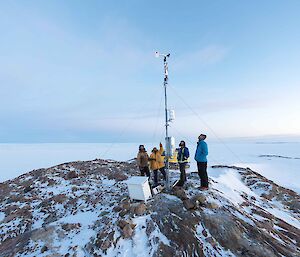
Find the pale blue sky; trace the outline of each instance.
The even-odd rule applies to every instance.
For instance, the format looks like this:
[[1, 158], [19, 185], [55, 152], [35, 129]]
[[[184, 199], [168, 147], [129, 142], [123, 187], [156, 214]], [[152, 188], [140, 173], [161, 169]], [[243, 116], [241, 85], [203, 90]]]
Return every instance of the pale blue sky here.
[[[172, 124], [171, 133], [177, 137], [183, 135], [188, 138], [194, 138], [199, 132], [206, 133], [210, 136], [228, 137], [300, 134], [300, 107], [299, 100], [300, 78], [299, 74], [300, 60], [300, 0], [242, 1], [238, 0], [202, 1], [19, 1], [0, 1], [0, 87], [1, 91], [0, 120], [0, 142], [77, 142], [144, 141], [162, 140], [163, 112], [161, 103], [163, 74], [162, 61], [154, 57], [154, 51], [170, 52], [170, 104], [176, 111], [176, 121]], [[198, 117], [182, 102], [181, 97], [196, 112]]]

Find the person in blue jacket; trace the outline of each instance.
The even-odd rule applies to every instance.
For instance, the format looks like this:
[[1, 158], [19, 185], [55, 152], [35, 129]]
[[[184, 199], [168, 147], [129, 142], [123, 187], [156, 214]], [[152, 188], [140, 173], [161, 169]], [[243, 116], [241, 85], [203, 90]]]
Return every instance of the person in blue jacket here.
[[177, 182], [177, 186], [183, 186], [186, 181], [186, 170], [185, 172], [186, 165], [188, 161], [189, 155], [189, 150], [186, 146], [185, 141], [182, 140], [179, 145], [180, 148], [178, 150], [177, 160], [179, 164], [180, 174], [180, 179], [178, 183]]
[[208, 184], [207, 165], [207, 161], [208, 149], [207, 144], [204, 140], [206, 139], [206, 135], [202, 134], [198, 137], [199, 140], [197, 144], [197, 147], [195, 155], [195, 159], [197, 162], [198, 173], [200, 178], [201, 184], [200, 190], [207, 190], [208, 188]]

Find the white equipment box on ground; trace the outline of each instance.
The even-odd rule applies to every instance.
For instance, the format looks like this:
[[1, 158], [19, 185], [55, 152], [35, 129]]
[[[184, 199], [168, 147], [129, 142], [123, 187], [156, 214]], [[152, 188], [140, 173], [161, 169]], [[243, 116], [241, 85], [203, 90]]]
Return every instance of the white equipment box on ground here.
[[148, 181], [148, 177], [137, 176], [133, 176], [125, 182], [128, 184], [129, 195], [131, 199], [137, 200], [141, 200], [145, 201], [149, 199], [152, 196], [150, 188]]

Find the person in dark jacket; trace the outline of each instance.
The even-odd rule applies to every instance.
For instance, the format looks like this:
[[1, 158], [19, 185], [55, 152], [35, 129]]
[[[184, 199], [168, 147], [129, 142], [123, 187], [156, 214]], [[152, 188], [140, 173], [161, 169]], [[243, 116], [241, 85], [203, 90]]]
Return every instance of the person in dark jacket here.
[[179, 164], [180, 174], [180, 179], [178, 183], [176, 184], [179, 186], [183, 186], [186, 181], [186, 165], [188, 161], [189, 155], [189, 150], [186, 146], [185, 141], [182, 140], [179, 145], [180, 148], [178, 150], [177, 160]]
[[198, 140], [197, 147], [195, 155], [195, 160], [197, 161], [198, 173], [200, 178], [201, 184], [200, 190], [207, 190], [208, 188], [208, 183], [207, 166], [207, 162], [208, 148], [206, 143], [204, 140], [206, 139], [206, 135], [202, 134], [198, 137]]
[[139, 151], [137, 155], [137, 164], [141, 173], [141, 176], [145, 176], [145, 175], [150, 178], [149, 161], [149, 157], [145, 148], [144, 145], [140, 145], [139, 147]]

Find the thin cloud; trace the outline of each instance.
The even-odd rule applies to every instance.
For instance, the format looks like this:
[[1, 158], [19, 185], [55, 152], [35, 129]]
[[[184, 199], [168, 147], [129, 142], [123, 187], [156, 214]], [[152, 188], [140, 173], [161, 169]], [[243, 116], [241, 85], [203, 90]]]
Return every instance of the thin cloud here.
[[229, 49], [223, 46], [219, 45], [210, 45], [196, 51], [188, 53], [180, 57], [179, 57], [177, 61], [175, 61], [174, 68], [177, 69], [182, 69], [191, 68], [191, 66], [195, 66], [195, 65], [203, 67], [213, 65], [222, 61], [227, 55], [229, 51]]

